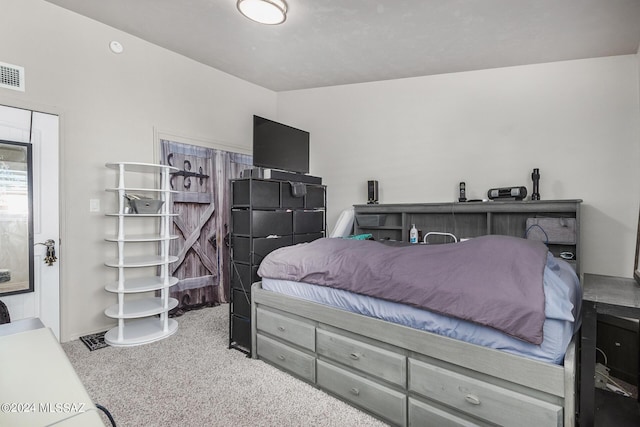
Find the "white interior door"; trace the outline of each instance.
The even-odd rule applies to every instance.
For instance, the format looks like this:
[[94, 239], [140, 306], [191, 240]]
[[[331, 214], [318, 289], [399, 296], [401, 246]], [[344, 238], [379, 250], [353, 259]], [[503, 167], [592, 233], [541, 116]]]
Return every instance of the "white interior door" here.
[[0, 106], [0, 140], [29, 143], [32, 149], [33, 195], [33, 240], [35, 244], [34, 251], [34, 292], [9, 295], [0, 295], [0, 300], [7, 305], [12, 321], [28, 318], [39, 317], [47, 327], [51, 329], [59, 340], [60, 335], [59, 280], [60, 259], [51, 264], [45, 263], [46, 246], [36, 244], [51, 239], [55, 242], [56, 256], [59, 256], [59, 232], [58, 155], [59, 121], [58, 116], [5, 106]]

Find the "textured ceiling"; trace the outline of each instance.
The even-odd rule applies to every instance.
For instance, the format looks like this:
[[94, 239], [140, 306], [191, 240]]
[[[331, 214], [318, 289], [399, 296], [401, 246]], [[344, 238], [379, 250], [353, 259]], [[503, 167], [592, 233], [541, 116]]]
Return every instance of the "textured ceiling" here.
[[53, 3], [253, 83], [275, 91], [281, 91], [548, 62], [637, 53], [640, 43], [640, 0], [288, 0], [289, 14], [285, 24], [274, 26], [257, 24], [240, 15], [233, 0], [47, 0]]

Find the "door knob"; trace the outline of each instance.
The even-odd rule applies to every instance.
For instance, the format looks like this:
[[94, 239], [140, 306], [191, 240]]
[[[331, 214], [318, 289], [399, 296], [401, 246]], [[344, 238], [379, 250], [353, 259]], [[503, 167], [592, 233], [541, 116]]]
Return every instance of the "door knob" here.
[[34, 245], [42, 245], [46, 247], [46, 254], [44, 260], [44, 261], [48, 266], [52, 266], [55, 261], [56, 263], [57, 259], [55, 252], [55, 242], [53, 239], [49, 239], [44, 242], [39, 242]]

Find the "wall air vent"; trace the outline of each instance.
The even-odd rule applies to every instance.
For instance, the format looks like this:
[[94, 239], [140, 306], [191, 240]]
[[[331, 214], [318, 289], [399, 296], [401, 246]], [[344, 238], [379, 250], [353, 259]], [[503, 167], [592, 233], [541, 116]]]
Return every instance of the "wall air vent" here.
[[25, 92], [24, 73], [24, 68], [19, 66], [14, 65], [0, 62], [0, 88], [4, 88]]

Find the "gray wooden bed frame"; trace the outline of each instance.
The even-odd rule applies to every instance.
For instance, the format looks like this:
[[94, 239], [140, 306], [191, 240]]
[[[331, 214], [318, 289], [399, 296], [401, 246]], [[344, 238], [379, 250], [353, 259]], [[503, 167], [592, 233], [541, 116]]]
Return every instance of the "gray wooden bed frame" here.
[[541, 362], [338, 309], [301, 299], [264, 290], [260, 281], [252, 285], [252, 357], [261, 359], [392, 425], [409, 426], [464, 426], [483, 425], [546, 426], [574, 426], [576, 409], [576, 336], [571, 342], [565, 356], [564, 366]]

